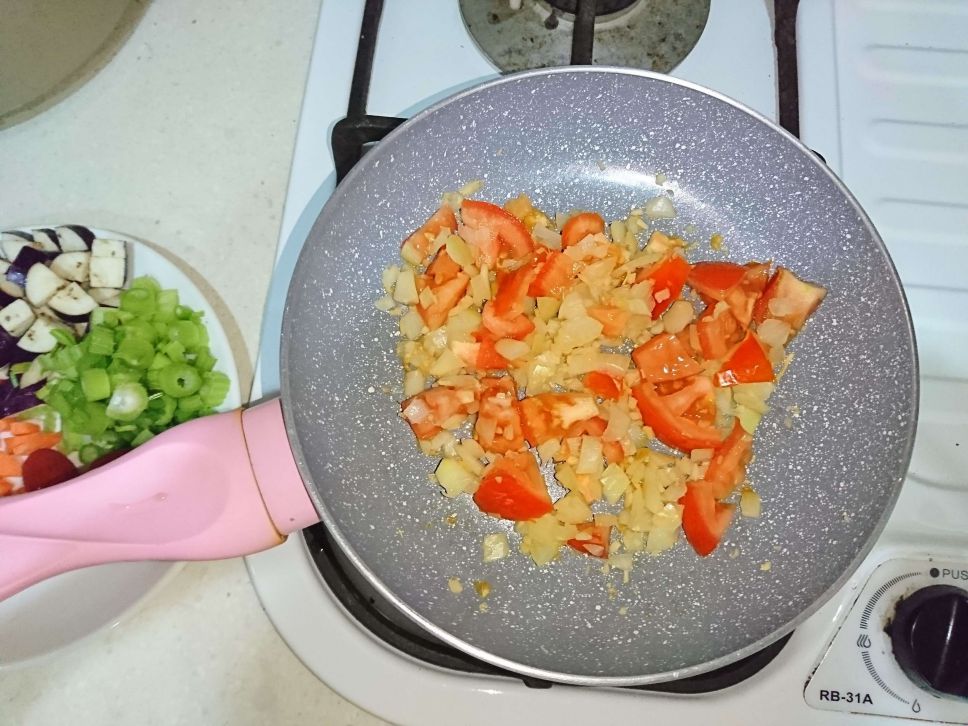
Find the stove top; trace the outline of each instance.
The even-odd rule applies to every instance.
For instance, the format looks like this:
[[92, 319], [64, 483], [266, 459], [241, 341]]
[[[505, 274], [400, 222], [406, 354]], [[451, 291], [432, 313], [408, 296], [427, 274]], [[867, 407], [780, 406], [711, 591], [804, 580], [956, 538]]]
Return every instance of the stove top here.
[[[751, 709], [783, 708], [789, 723], [847, 723], [853, 711], [968, 724], [968, 704], [932, 694], [893, 658], [890, 639], [874, 623], [890, 620], [897, 600], [940, 581], [964, 589], [968, 571], [963, 560], [968, 540], [962, 523], [968, 508], [963, 480], [964, 454], [956, 450], [968, 431], [965, 355], [945, 344], [967, 327], [951, 313], [965, 297], [964, 265], [930, 271], [918, 251], [959, 256], [965, 248], [953, 241], [966, 207], [952, 179], [965, 160], [945, 155], [938, 139], [956, 142], [968, 126], [964, 96], [932, 98], [930, 88], [955, 88], [959, 77], [950, 51], [966, 44], [952, 28], [968, 29], [968, 17], [944, 2], [927, 3], [929, 16], [948, 21], [944, 32], [901, 1], [884, 10], [861, 1], [803, 0], [797, 20], [797, 3], [713, 3], [698, 43], [672, 73], [734, 96], [797, 132], [843, 176], [881, 228], [907, 286], [922, 353], [922, 422], [910, 479], [878, 546], [845, 589], [790, 637], [732, 669], [648, 689], [583, 689], [519, 679], [447, 648], [417, 629], [376, 597], [319, 525], [277, 549], [248, 559], [253, 580], [270, 616], [297, 654], [327, 683], [362, 706], [396, 722], [427, 723], [484, 722], [533, 723], [535, 709], [565, 717], [592, 717], [607, 707], [611, 715], [667, 714], [689, 723], [714, 717], [727, 722], [745, 722]], [[299, 130], [278, 262], [269, 301], [255, 393], [278, 390], [278, 332], [285, 292], [299, 247], [333, 186], [365, 149], [417, 109], [496, 73], [471, 36], [473, 25], [453, 0], [434, 0], [424, 36], [447, 40], [437, 52], [409, 43], [412, 18], [402, 0], [324, 4]], [[561, 21], [579, 25], [583, 2], [573, 2], [574, 8], [558, 7]], [[890, 174], [892, 160], [924, 181], [922, 186]], [[908, 24], [919, 45], [891, 36], [900, 21]], [[897, 208], [920, 212], [925, 234], [913, 236], [914, 222]], [[375, 677], [397, 686], [384, 694], [367, 686]], [[524, 0], [520, 12], [548, 11], [550, 5]], [[620, 22], [628, 7], [614, 9], [600, 21]], [[333, 130], [332, 159], [320, 128]], [[717, 61], [730, 52], [729, 67]], [[862, 134], [873, 128], [872, 144]]]

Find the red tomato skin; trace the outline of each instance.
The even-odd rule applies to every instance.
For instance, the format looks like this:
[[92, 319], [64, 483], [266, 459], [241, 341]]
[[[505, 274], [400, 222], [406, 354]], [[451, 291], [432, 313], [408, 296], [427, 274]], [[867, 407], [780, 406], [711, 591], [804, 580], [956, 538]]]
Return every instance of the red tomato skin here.
[[499, 338], [483, 326], [476, 331], [472, 335], [479, 344], [475, 365], [479, 370], [484, 371], [504, 370], [510, 365], [509, 361], [499, 354], [495, 347], [495, 343]]
[[651, 383], [644, 382], [632, 388], [632, 392], [637, 404], [644, 423], [652, 428], [656, 437], [667, 445], [688, 452], [701, 448], [717, 448], [722, 445], [723, 439], [719, 432], [714, 427], [701, 424], [671, 412], [661, 396], [657, 394]]
[[574, 262], [569, 256], [557, 251], [551, 251], [537, 266], [537, 273], [528, 289], [528, 295], [534, 297], [548, 297], [561, 299], [574, 282], [575, 277]]
[[742, 426], [738, 420], [734, 424], [733, 429], [720, 448], [716, 450], [703, 479], [709, 482], [713, 496], [717, 499], [722, 499], [730, 495], [745, 478], [747, 465], [752, 457], [752, 446], [753, 438]]
[[609, 554], [611, 527], [594, 525], [593, 523], [583, 523], [578, 525], [579, 532], [586, 533], [591, 537], [587, 539], [579, 539], [575, 538], [567, 540], [568, 546], [583, 554], [598, 558], [607, 559]]
[[432, 287], [438, 286], [453, 279], [462, 271], [460, 266], [454, 262], [445, 249], [441, 249], [427, 268], [425, 275], [430, 281]]
[[534, 244], [531, 235], [521, 221], [502, 208], [492, 203], [475, 200], [465, 199], [461, 204], [461, 215], [464, 228], [468, 230], [466, 234], [461, 230], [464, 239], [478, 246], [484, 262], [493, 269], [499, 258], [508, 257], [514, 259], [523, 259], [533, 250]]
[[687, 491], [678, 501], [683, 506], [682, 525], [685, 536], [696, 552], [702, 557], [708, 556], [716, 549], [729, 525], [733, 515], [734, 507], [717, 502], [713, 496], [708, 482], [702, 481], [687, 482]]
[[585, 374], [582, 380], [585, 387], [592, 391], [597, 395], [609, 400], [617, 400], [621, 394], [621, 384], [613, 377], [599, 371], [592, 371]]
[[[401, 243], [401, 252], [409, 250], [415, 264], [420, 264], [426, 258], [430, 248], [430, 244], [442, 229], [456, 230], [458, 226], [455, 214], [448, 205], [442, 205], [421, 227], [416, 230]], [[406, 260], [408, 255], [404, 254]]]
[[693, 265], [686, 282], [695, 292], [707, 299], [718, 301], [724, 300], [728, 291], [741, 282], [746, 271], [745, 267], [731, 262], [708, 261], [697, 263]]
[[589, 235], [600, 234], [605, 231], [605, 220], [595, 212], [584, 212], [571, 216], [561, 229], [562, 246], [563, 249], [579, 242]]
[[699, 342], [703, 357], [708, 360], [718, 360], [724, 358], [733, 347], [742, 340], [743, 331], [735, 317], [728, 309], [722, 310], [718, 315], [714, 315], [715, 302], [700, 315], [696, 324]]
[[502, 317], [514, 317], [524, 312], [524, 303], [531, 283], [538, 271], [535, 264], [525, 264], [513, 271], [498, 275], [497, 290], [493, 302], [495, 312]]
[[[768, 318], [775, 317], [788, 323], [795, 332], [799, 330], [824, 299], [827, 291], [822, 287], [803, 281], [787, 268], [779, 267], [767, 285], [753, 310], [753, 319], [758, 325]], [[789, 312], [779, 316], [773, 315], [769, 309], [769, 302], [775, 299], [785, 299], [793, 306]]]
[[496, 312], [492, 302], [488, 301], [483, 308], [482, 317], [482, 325], [498, 339], [505, 338], [512, 338], [518, 340], [525, 339], [535, 328], [534, 324], [525, 314], [518, 314], [512, 317], [502, 317]]
[[726, 387], [739, 384], [763, 382], [774, 382], [775, 376], [771, 364], [760, 342], [753, 331], [749, 331], [741, 342], [736, 346], [715, 376], [716, 385], [720, 387]]
[[530, 452], [517, 452], [499, 458], [485, 470], [480, 484], [473, 497], [475, 503], [482, 512], [513, 521], [524, 521], [534, 519], [553, 511], [553, 505], [534, 458]]
[[[435, 300], [428, 308], [418, 304], [416, 307], [418, 312], [430, 330], [437, 329], [446, 322], [449, 313], [463, 297], [469, 281], [468, 275], [459, 272], [454, 278], [442, 284], [435, 286], [431, 286], [435, 296]], [[430, 281], [423, 276], [417, 282], [421, 290]]]
[[654, 383], [684, 379], [699, 374], [702, 369], [698, 362], [691, 356], [689, 351], [677, 336], [666, 333], [655, 336], [632, 351], [632, 359], [644, 380]]
[[[680, 255], [674, 252], [652, 266], [641, 270], [636, 277], [636, 282], [651, 280], [653, 284], [652, 294], [654, 305], [652, 312], [652, 319], [658, 319], [680, 295], [692, 266]], [[659, 293], [668, 292], [667, 298]], [[656, 298], [657, 293], [664, 299], [660, 300]]]
[[38, 449], [30, 454], [23, 463], [22, 472], [24, 491], [29, 492], [34, 491], [55, 485], [68, 480], [78, 475], [78, 469], [64, 454], [53, 449]]

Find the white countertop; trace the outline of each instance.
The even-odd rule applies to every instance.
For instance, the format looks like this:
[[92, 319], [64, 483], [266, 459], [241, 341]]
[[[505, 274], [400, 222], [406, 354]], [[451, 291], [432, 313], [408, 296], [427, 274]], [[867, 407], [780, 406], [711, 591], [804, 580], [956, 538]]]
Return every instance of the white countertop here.
[[[156, 0], [119, 54], [82, 89], [34, 119], [0, 132], [0, 226], [74, 222], [115, 230], [157, 243], [193, 266], [196, 281], [209, 296], [231, 338], [245, 391], [249, 386], [266, 291], [273, 262], [298, 115], [320, 0], [288, 0], [284, 4], [233, 0]], [[261, 609], [241, 560], [187, 564], [116, 626], [36, 663], [0, 671], [0, 722], [19, 726], [129, 724], [382, 724], [339, 697], [304, 668], [283, 643]]]

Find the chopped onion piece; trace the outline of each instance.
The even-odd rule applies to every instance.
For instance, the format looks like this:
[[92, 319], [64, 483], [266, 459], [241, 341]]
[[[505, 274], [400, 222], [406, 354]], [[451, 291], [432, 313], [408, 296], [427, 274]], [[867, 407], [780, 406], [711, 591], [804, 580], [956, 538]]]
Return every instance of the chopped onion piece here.
[[486, 266], [482, 266], [478, 274], [470, 279], [470, 288], [471, 296], [475, 304], [479, 306], [483, 306], [484, 302], [491, 298], [491, 290], [489, 272]]
[[592, 518], [592, 512], [586, 501], [578, 491], [571, 491], [555, 503], [555, 512], [559, 520], [567, 524], [578, 524], [590, 521]]
[[448, 376], [459, 372], [463, 367], [463, 363], [450, 349], [444, 349], [430, 368], [429, 373], [436, 377]]
[[442, 488], [445, 496], [453, 498], [466, 491], [476, 483], [476, 477], [463, 466], [458, 460], [448, 458], [442, 460], [438, 466], [435, 473], [438, 482]]
[[408, 268], [401, 271], [397, 277], [394, 287], [394, 292], [393, 296], [396, 301], [400, 303], [410, 305], [418, 302], [418, 295], [413, 270]]
[[579, 458], [576, 468], [576, 473], [581, 474], [598, 474], [602, 469], [602, 460], [603, 454], [601, 441], [598, 437], [588, 436], [582, 436]]
[[691, 303], [685, 300], [676, 300], [663, 315], [663, 324], [666, 332], [675, 335], [682, 331], [693, 321], [695, 313], [694, 309]]
[[377, 299], [374, 305], [375, 308], [383, 312], [387, 312], [396, 307], [396, 302], [388, 294]]
[[501, 532], [485, 535], [482, 541], [483, 557], [483, 562], [490, 562], [500, 560], [507, 556], [510, 548], [508, 539], [506, 533]]
[[578, 317], [566, 320], [562, 324], [555, 339], [556, 345], [564, 350], [569, 350], [594, 342], [601, 334], [604, 326], [598, 321], [589, 317]]
[[401, 332], [408, 340], [416, 340], [422, 335], [424, 328], [424, 321], [416, 311], [412, 310], [400, 318], [399, 326]]
[[560, 233], [550, 229], [542, 224], [536, 224], [533, 230], [534, 239], [542, 245], [550, 249], [556, 250], [560, 250], [562, 246], [562, 239]]
[[651, 219], [667, 219], [676, 217], [676, 210], [670, 198], [664, 194], [661, 194], [648, 200], [644, 206], [644, 211], [647, 217]]
[[622, 468], [616, 464], [611, 463], [604, 471], [600, 479], [602, 485], [604, 497], [609, 504], [616, 504], [620, 498], [624, 495], [631, 483], [629, 478]]
[[542, 461], [551, 461], [561, 448], [561, 442], [557, 439], [549, 439], [537, 447], [537, 452]]
[[468, 246], [463, 239], [456, 235], [452, 234], [448, 236], [446, 243], [446, 250], [451, 259], [462, 268], [466, 270], [474, 267], [474, 258]]
[[756, 333], [762, 343], [767, 346], [782, 348], [789, 339], [792, 329], [789, 324], [781, 320], [770, 318], [762, 322], [757, 328]]
[[526, 355], [530, 352], [531, 348], [529, 344], [525, 342], [512, 339], [500, 339], [495, 344], [495, 349], [500, 355], [509, 361], [516, 360]]
[[745, 487], [742, 491], [740, 501], [740, 509], [743, 516], [753, 518], [758, 518], [761, 514], [761, 501], [759, 495], [753, 490]]
[[409, 398], [423, 391], [426, 385], [426, 377], [420, 370], [409, 370], [404, 377], [404, 395]]

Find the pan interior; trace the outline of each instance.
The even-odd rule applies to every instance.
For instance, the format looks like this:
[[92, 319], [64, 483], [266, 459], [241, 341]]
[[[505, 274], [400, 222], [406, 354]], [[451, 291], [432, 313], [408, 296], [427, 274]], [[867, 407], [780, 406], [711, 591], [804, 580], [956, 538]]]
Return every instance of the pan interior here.
[[[491, 662], [536, 676], [582, 683], [641, 684], [715, 668], [781, 636], [831, 592], [866, 552], [893, 504], [910, 456], [917, 391], [913, 337], [900, 285], [876, 233], [836, 179], [791, 138], [729, 101], [659, 76], [599, 69], [570, 69], [514, 75], [458, 96], [413, 119], [369, 153], [330, 199], [311, 232], [291, 283], [283, 333], [283, 383], [287, 420], [298, 461], [321, 513], [356, 564], [407, 613], [456, 646]], [[666, 173], [679, 215], [654, 227], [697, 241], [692, 259], [773, 260], [828, 288], [828, 298], [791, 348], [796, 359], [775, 394], [758, 434], [750, 479], [765, 503], [760, 519], [738, 518], [718, 551], [700, 560], [685, 543], [658, 557], [639, 556], [629, 582], [576, 554], [539, 569], [517, 551], [501, 562], [482, 563], [481, 538], [503, 529], [517, 542], [510, 524], [481, 516], [469, 498], [445, 499], [428, 478], [437, 462], [421, 455], [406, 424], [398, 418], [402, 374], [395, 353], [395, 320], [375, 309], [382, 269], [398, 260], [398, 243], [439, 205], [441, 193], [479, 178], [486, 184], [478, 197], [499, 202], [524, 190], [547, 212], [589, 208], [618, 219], [658, 191], [655, 174]], [[484, 601], [474, 591], [474, 581], [487, 581], [492, 591]], [[714, 253], [707, 242], [718, 231], [727, 249]], [[456, 595], [447, 585], [458, 577], [464, 590]]]

